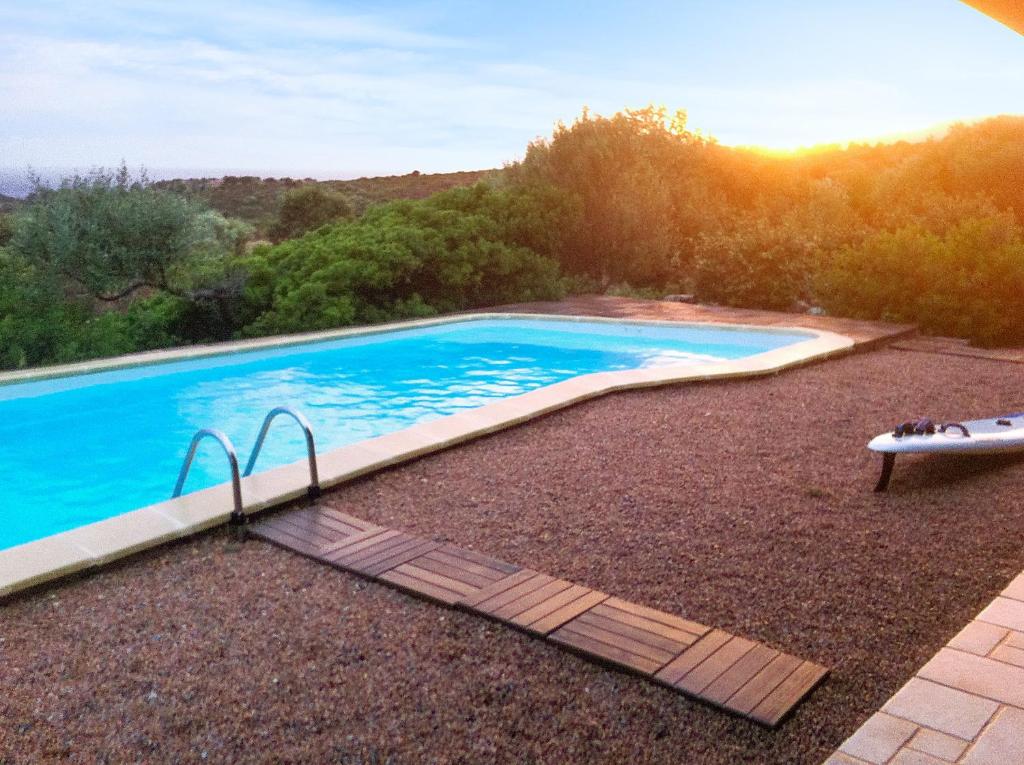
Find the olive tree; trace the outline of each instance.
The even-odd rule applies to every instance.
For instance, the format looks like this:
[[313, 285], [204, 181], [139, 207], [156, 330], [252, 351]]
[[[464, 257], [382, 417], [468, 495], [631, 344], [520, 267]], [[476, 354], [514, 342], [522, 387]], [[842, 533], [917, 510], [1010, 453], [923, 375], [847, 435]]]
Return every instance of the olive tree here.
[[190, 300], [213, 297], [219, 292], [227, 257], [239, 249], [239, 243], [248, 236], [249, 227], [226, 220], [186, 196], [151, 186], [144, 174], [134, 178], [124, 166], [114, 173], [99, 170], [65, 180], [58, 189], [49, 189], [38, 183], [28, 205], [17, 216], [8, 248], [13, 254], [54, 275], [100, 301], [120, 301], [141, 290], [163, 292]]

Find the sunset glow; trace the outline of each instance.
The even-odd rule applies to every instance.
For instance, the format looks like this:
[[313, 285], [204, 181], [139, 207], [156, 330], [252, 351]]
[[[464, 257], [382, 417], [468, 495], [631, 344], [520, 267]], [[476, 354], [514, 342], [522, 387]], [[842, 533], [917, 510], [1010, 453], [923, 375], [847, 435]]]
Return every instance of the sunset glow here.
[[308, 0], [299, 4], [160, 2], [45, 0], [0, 4], [0, 168], [111, 165], [122, 160], [151, 167], [311, 175], [329, 177], [493, 167], [520, 157], [527, 142], [578, 116], [584, 106], [603, 114], [653, 103], [688, 110], [690, 127], [730, 145], [755, 145], [776, 150], [917, 134], [951, 122], [1020, 111], [1024, 80], [1024, 46], [1020, 35], [957, 0], [774, 2], [602, 4], [599, 12], [580, 2], [479, 6], [459, 0], [428, 5], [400, 2], [370, 9], [351, 3]]

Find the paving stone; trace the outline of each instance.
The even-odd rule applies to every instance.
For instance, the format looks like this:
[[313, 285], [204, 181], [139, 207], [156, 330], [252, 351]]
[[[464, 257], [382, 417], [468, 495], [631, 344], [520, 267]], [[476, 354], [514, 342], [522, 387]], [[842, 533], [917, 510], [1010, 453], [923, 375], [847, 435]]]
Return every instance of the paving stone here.
[[1024, 710], [1003, 707], [961, 761], [965, 765], [1019, 765], [1024, 762]]
[[913, 678], [881, 708], [884, 712], [963, 739], [973, 739], [989, 720], [998, 707], [995, 702], [958, 690], [917, 678]]
[[866, 761], [845, 754], [841, 752], [836, 752], [825, 761], [822, 765], [866, 765]]
[[975, 654], [981, 656], [987, 656], [992, 649], [1007, 636], [1008, 629], [980, 621], [972, 621], [957, 635], [948, 643], [949, 647]]
[[1024, 632], [1009, 630], [1005, 639], [1005, 645], [1015, 648], [1024, 649]]
[[1000, 596], [994, 599], [978, 616], [978, 620], [1020, 631], [1024, 631], [1024, 602]]
[[923, 728], [910, 740], [909, 747], [941, 759], [954, 762], [959, 758], [970, 743], [969, 741], [934, 730]]
[[895, 757], [890, 761], [890, 765], [948, 765], [953, 761], [934, 757], [928, 754], [910, 749], [903, 749], [897, 753]]
[[911, 722], [880, 712], [874, 715], [839, 747], [841, 752], [861, 759], [874, 765], [883, 765], [916, 733], [918, 726]]
[[919, 672], [917, 676], [1005, 703], [1024, 708], [1024, 668], [1019, 668], [990, 659], [943, 647]]
[[1012, 581], [1002, 593], [1003, 597], [1011, 598], [1022, 601], [1024, 601], [1024, 573], [1021, 573]]
[[996, 648], [989, 654], [990, 658], [1020, 667], [1024, 667], [1024, 650], [1005, 645], [1001, 645]]

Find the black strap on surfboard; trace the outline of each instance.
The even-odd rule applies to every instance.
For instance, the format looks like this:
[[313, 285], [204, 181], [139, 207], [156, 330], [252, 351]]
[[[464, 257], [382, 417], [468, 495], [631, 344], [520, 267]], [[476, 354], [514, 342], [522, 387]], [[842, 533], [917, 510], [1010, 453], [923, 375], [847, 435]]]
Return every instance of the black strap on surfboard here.
[[950, 429], [956, 429], [960, 431], [964, 437], [970, 437], [970, 433], [964, 425], [960, 423], [953, 422], [951, 423], [946, 423], [941, 425], [939, 429], [939, 433], [944, 433]]
[[937, 426], [932, 420], [924, 418], [916, 421], [908, 421], [897, 425], [893, 432], [894, 438], [901, 438], [905, 436], [920, 435], [930, 435], [936, 432], [943, 433], [950, 429], [959, 430], [964, 437], [970, 437], [970, 433], [964, 425], [956, 422], [946, 423]]

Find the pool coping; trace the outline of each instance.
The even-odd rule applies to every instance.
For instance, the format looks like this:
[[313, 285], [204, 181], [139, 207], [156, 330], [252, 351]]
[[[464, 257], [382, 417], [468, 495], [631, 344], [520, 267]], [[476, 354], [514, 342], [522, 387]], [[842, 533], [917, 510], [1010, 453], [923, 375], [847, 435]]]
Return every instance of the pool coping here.
[[[856, 344], [851, 338], [823, 330], [795, 327], [647, 320], [517, 313], [476, 313], [412, 321], [144, 353], [104, 360], [0, 374], [0, 385], [4, 385], [234, 353], [282, 347], [467, 321], [520, 319], [674, 327], [712, 327], [717, 330], [768, 333], [792, 332], [809, 339], [733, 361], [694, 363], [582, 375], [512, 397], [322, 453], [317, 454], [321, 488], [326, 489], [373, 472], [507, 428], [573, 404], [614, 392], [681, 383], [762, 376], [852, 351]], [[68, 575], [93, 569], [163, 543], [190, 536], [228, 521], [232, 510], [231, 484], [225, 483], [0, 551], [0, 598]], [[306, 458], [241, 479], [243, 509], [248, 515], [305, 496], [310, 485]]]

